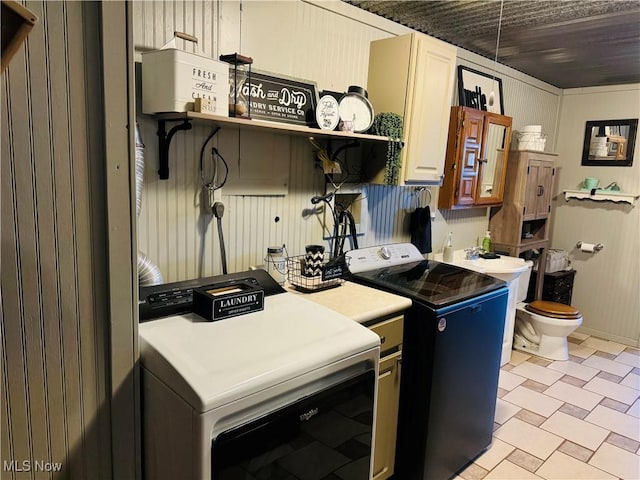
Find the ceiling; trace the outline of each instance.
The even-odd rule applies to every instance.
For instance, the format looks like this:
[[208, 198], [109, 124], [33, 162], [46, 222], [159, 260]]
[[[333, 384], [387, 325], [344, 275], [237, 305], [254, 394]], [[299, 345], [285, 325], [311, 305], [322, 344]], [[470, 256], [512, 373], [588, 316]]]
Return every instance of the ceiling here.
[[406, 1], [384, 0], [342, 0], [365, 10], [494, 60], [500, 23], [498, 62], [560, 88], [570, 88], [605, 85], [640, 83], [640, 0], [505, 0], [503, 6], [502, 21], [500, 21], [501, 0], [414, 0]]

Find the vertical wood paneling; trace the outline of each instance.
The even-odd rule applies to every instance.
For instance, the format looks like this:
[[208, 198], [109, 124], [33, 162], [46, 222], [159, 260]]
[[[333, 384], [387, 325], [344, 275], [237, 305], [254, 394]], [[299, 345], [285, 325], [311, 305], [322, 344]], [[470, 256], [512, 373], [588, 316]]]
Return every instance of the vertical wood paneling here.
[[[366, 84], [369, 41], [382, 35], [379, 31], [301, 2], [245, 2], [242, 14], [238, 10], [238, 4], [224, 3], [225, 14], [219, 27], [227, 49], [250, 52], [255, 61], [254, 67], [316, 80], [321, 88], [345, 89], [352, 84]], [[221, 272], [217, 231], [215, 220], [201, 216], [200, 208], [192, 199], [198, 195], [199, 183], [188, 182], [189, 175], [197, 177], [197, 163], [191, 163], [188, 157], [198, 155], [206, 134], [197, 128], [187, 134], [177, 134], [171, 145], [171, 179], [161, 182], [157, 180], [156, 125], [146, 117], [140, 117], [140, 123], [146, 147], [145, 156], [147, 160], [143, 207], [138, 227], [140, 248], [159, 264], [167, 282], [192, 275], [196, 270], [180, 270], [185, 265], [197, 265], [197, 273], [208, 275]], [[312, 195], [322, 193], [322, 184], [314, 188], [314, 180], [320, 177], [314, 169], [311, 153], [305, 139], [292, 139], [289, 193], [286, 197], [276, 196], [254, 197], [222, 195], [226, 209], [223, 221], [230, 271], [246, 269], [250, 265], [262, 263], [267, 245], [286, 243], [291, 254], [300, 253], [306, 243], [320, 241], [323, 227], [316, 216], [303, 216], [303, 212], [311, 206], [309, 200]], [[181, 25], [167, 25], [173, 18], [174, 7], [167, 3], [155, 3], [152, 15], [143, 1], [134, 3], [135, 44], [138, 49], [159, 47], [167, 40], [166, 35]], [[294, 30], [277, 29], [292, 49], [282, 50], [271, 27], [262, 37], [259, 32], [270, 24], [265, 18], [287, 22]], [[216, 18], [204, 13], [209, 5], [196, 4], [193, 11], [201, 18]], [[290, 38], [310, 38], [319, 34], [323, 41], [311, 42], [289, 42]], [[242, 36], [234, 46], [233, 37], [241, 23]], [[223, 155], [233, 160], [238, 154], [232, 151]], [[202, 30], [215, 31], [217, 26], [209, 24]], [[157, 31], [164, 32], [163, 38], [158, 38]], [[323, 49], [320, 53], [312, 49]]]
[[[0, 443], [3, 447], [2, 461], [6, 458], [10, 459], [15, 458], [13, 447], [11, 428], [11, 423], [9, 420], [11, 416], [9, 405], [8, 389], [5, 386], [0, 393], [0, 418], [3, 418], [0, 422]], [[6, 359], [6, 355], [0, 355], [0, 384], [5, 385], [9, 382], [9, 378]], [[4, 353], [6, 349], [5, 336], [4, 328], [0, 332], [0, 347]], [[14, 472], [5, 472], [3, 478], [14, 480], [15, 477]], [[0, 325], [4, 327], [4, 317], [3, 308], [0, 308]]]
[[[65, 35], [58, 38], [58, 46], [50, 46], [49, 59], [60, 58], [59, 66], [53, 66], [56, 83], [41, 86], [43, 92], [55, 88], [57, 92], [56, 98], [59, 109], [50, 113], [52, 125], [46, 125], [47, 129], [52, 128], [57, 140], [52, 144], [52, 155], [53, 173], [51, 181], [55, 199], [52, 205], [56, 232], [46, 232], [54, 241], [56, 252], [48, 261], [43, 259], [44, 265], [56, 277], [54, 284], [58, 290], [64, 289], [68, 296], [65, 300], [62, 290], [58, 293], [61, 309], [59, 316], [60, 341], [62, 352], [63, 375], [62, 392], [64, 400], [64, 417], [67, 422], [66, 448], [68, 449], [66, 465], [70, 476], [79, 477], [86, 474], [81, 460], [70, 452], [76, 445], [82, 442], [84, 423], [82, 380], [81, 342], [79, 336], [78, 283], [77, 246], [75, 232], [75, 215], [73, 175], [74, 161], [72, 151], [73, 133], [70, 129], [70, 111], [69, 94], [71, 87], [65, 66], [74, 62], [69, 55], [67, 34], [76, 35], [79, 40], [83, 35], [77, 35], [78, 30], [82, 32], [82, 15], [76, 20], [81, 23], [66, 22], [66, 16], [71, 13], [64, 7], [57, 10], [53, 4], [46, 4], [46, 10], [49, 17], [46, 24], [48, 32], [63, 29]], [[78, 11], [72, 8], [72, 16]], [[81, 49], [79, 53], [81, 59], [83, 54]], [[82, 88], [77, 93], [82, 96]], [[67, 32], [67, 27], [74, 32]]]
[[410, 241], [409, 222], [409, 215], [415, 210], [416, 205], [425, 206], [429, 205], [432, 215], [432, 247], [433, 253], [441, 253], [448, 231], [453, 232], [454, 246], [458, 248], [467, 248], [475, 245], [485, 232], [488, 223], [486, 209], [481, 208], [457, 211], [441, 210], [436, 209], [438, 191], [437, 187], [431, 187], [431, 203], [428, 191], [416, 192], [414, 187], [395, 187], [375, 185], [369, 185], [364, 187], [367, 199], [369, 222], [369, 229], [365, 232], [360, 243], [364, 246], [372, 246], [384, 243], [406, 242]]
[[[552, 247], [569, 251], [573, 268], [577, 270], [571, 301], [583, 314], [583, 323], [580, 329], [586, 333], [638, 346], [640, 342], [640, 297], [638, 293], [640, 274], [638, 255], [640, 248], [640, 208], [622, 203], [564, 200], [562, 190], [578, 188], [582, 180], [588, 176], [599, 178], [603, 187], [616, 180], [624, 192], [636, 192], [640, 191], [640, 143], [636, 143], [633, 166], [627, 167], [593, 167], [581, 165], [585, 122], [592, 119], [623, 118], [635, 118], [640, 110], [640, 84], [630, 85], [566, 90], [563, 98], [558, 135], [558, 152], [553, 210]], [[582, 253], [575, 246], [578, 241], [604, 244], [604, 249], [596, 254]]]
[[[195, 2], [193, 6], [179, 2], [153, 2], [153, 9], [145, 2], [134, 2], [134, 44], [137, 50], [160, 47], [177, 28], [190, 24], [188, 18], [191, 11], [203, 21], [201, 38], [212, 38], [203, 45], [203, 51], [218, 53], [212, 44], [219, 36], [222, 52], [239, 51], [254, 58], [254, 67], [296, 77], [313, 79], [321, 89], [344, 91], [350, 85], [366, 85], [370, 41], [388, 36], [389, 31], [307, 2], [243, 2], [242, 12], [238, 2], [222, 2], [220, 12], [211, 13], [211, 5]], [[148, 117], [140, 115], [139, 119], [145, 145], [146, 168], [143, 207], [138, 225], [140, 246], [160, 267], [167, 282], [187, 278], [197, 274], [209, 275], [221, 273], [217, 228], [215, 220], [201, 214], [198, 202], [199, 184], [197, 156], [209, 130], [204, 126], [195, 126], [191, 132], [181, 132], [174, 137], [170, 153], [171, 179], [160, 182], [157, 177], [157, 125]], [[314, 167], [313, 154], [304, 138], [291, 138], [289, 188], [287, 196], [232, 196], [223, 190], [220, 197], [226, 207], [223, 225], [230, 271], [245, 270], [251, 265], [262, 264], [267, 246], [285, 243], [290, 254], [302, 254], [305, 244], [319, 241], [327, 232], [323, 232], [324, 215], [305, 214], [311, 210], [310, 197], [324, 192], [322, 174]], [[364, 187], [369, 203], [368, 229], [361, 238], [360, 245], [368, 245], [409, 240], [407, 214], [413, 210], [413, 189], [372, 186]], [[507, 113], [523, 119], [524, 123], [542, 123], [551, 135], [555, 127], [557, 96], [513, 78], [502, 75]], [[452, 231], [458, 248], [472, 246], [488, 227], [487, 209], [476, 209], [460, 212], [436, 210], [438, 189], [433, 187], [432, 211], [436, 215], [432, 225], [434, 253], [441, 251], [447, 232]], [[223, 145], [223, 156], [234, 163], [242, 153], [235, 144], [215, 139], [210, 145]], [[469, 54], [469, 60], [460, 60], [478, 68], [478, 59]], [[536, 108], [518, 103], [521, 95]], [[242, 138], [251, 142], [251, 135], [243, 131]], [[287, 24], [287, 28], [274, 29], [273, 25]], [[259, 161], [269, 164], [272, 160], [266, 156]], [[180, 19], [176, 15], [177, 9], [183, 9]], [[546, 121], [549, 116], [555, 121], [552, 125]]]
[[[43, 71], [48, 77], [39, 90], [45, 97], [38, 99], [36, 95], [32, 94], [36, 101], [45, 101], [47, 105], [48, 123], [42, 126], [51, 133], [50, 141], [43, 144], [49, 151], [47, 156], [39, 156], [39, 158], [50, 158], [50, 162], [38, 162], [40, 171], [35, 173], [39, 179], [51, 179], [37, 191], [38, 198], [53, 208], [40, 210], [39, 223], [41, 257], [55, 259], [57, 255], [58, 245], [58, 226], [56, 216], [57, 203], [56, 174], [60, 175], [61, 171], [58, 166], [67, 155], [69, 148], [68, 129], [58, 128], [54, 122], [54, 106], [63, 107], [65, 114], [68, 114], [68, 88], [65, 70], [62, 63], [54, 64], [47, 60], [54, 58], [68, 58], [65, 51], [66, 41], [66, 29], [64, 11], [45, 4], [47, 19], [43, 32], [46, 37], [46, 50], [42, 51], [47, 68]], [[41, 286], [55, 286], [55, 288], [42, 288], [43, 304], [52, 306], [43, 310], [44, 340], [47, 354], [45, 363], [47, 375], [46, 386], [49, 399], [47, 408], [49, 416], [47, 423], [51, 444], [50, 458], [67, 458], [68, 438], [55, 433], [67, 431], [64, 386], [64, 363], [60, 322], [61, 315], [59, 297], [60, 273], [58, 269], [43, 268], [41, 274]], [[51, 85], [56, 93], [54, 97], [48, 96], [47, 85]], [[66, 461], [65, 471], [69, 472], [69, 465]], [[40, 261], [41, 265], [45, 266], [51, 263]], [[31, 48], [29, 52], [35, 52], [36, 48]]]
[[[7, 402], [6, 407], [8, 414], [2, 421], [9, 436], [8, 444], [4, 442], [2, 452], [3, 460], [30, 458], [31, 452], [30, 438], [31, 430], [28, 396], [27, 369], [24, 354], [23, 321], [8, 321], [8, 319], [22, 319], [21, 271], [18, 250], [19, 235], [17, 218], [18, 214], [17, 192], [19, 179], [16, 172], [16, 168], [20, 161], [30, 156], [22, 150], [16, 153], [15, 146], [29, 147], [27, 129], [14, 129], [9, 112], [15, 107], [24, 107], [25, 93], [11, 97], [11, 84], [16, 81], [19, 86], [24, 79], [25, 50], [20, 48], [11, 62], [22, 66], [5, 71], [3, 78], [2, 124], [6, 126], [2, 131], [2, 171], [0, 177], [3, 183], [0, 191], [2, 195], [2, 254], [2, 336], [3, 344], [2, 355], [5, 366], [5, 374], [2, 399]], [[11, 457], [4, 457], [9, 452]]]
[[[28, 357], [29, 331], [33, 330], [29, 324], [34, 322], [33, 314], [24, 303], [22, 292], [26, 282], [30, 282], [29, 287], [34, 287], [33, 279], [36, 275], [33, 264], [35, 253], [34, 243], [35, 223], [32, 164], [32, 138], [30, 130], [29, 99], [30, 91], [23, 89], [13, 99], [9, 89], [7, 97], [11, 99], [10, 111], [17, 111], [16, 118], [9, 118], [5, 124], [10, 127], [13, 152], [11, 170], [13, 212], [11, 218], [3, 219], [3, 225], [15, 225], [15, 236], [11, 254], [15, 254], [15, 265], [10, 265], [8, 273], [11, 285], [7, 285], [11, 294], [15, 292], [16, 297], [9, 296], [7, 304], [15, 298], [15, 308], [9, 309], [5, 318], [6, 323], [7, 345], [11, 347], [5, 354], [12, 377], [7, 384], [11, 413], [10, 418], [14, 453], [19, 459], [32, 458], [33, 452], [33, 442], [32, 409], [29, 377], [33, 363]], [[9, 86], [28, 85], [28, 51], [23, 51], [25, 57], [16, 55], [12, 61], [20, 66], [6, 71], [3, 76], [9, 82]], [[5, 263], [3, 260], [3, 285], [5, 278]], [[8, 322], [11, 318], [21, 319], [17, 322]], [[19, 222], [11, 222], [16, 218], [21, 218]], [[28, 259], [23, 258], [28, 251]], [[8, 176], [2, 175], [3, 181]]]
[[[55, 478], [110, 478], [110, 448], [109, 415], [105, 382], [107, 367], [105, 290], [106, 270], [95, 268], [93, 256], [99, 251], [104, 256], [105, 238], [92, 232], [93, 215], [103, 210], [104, 196], [90, 196], [103, 176], [91, 178], [88, 172], [90, 163], [101, 165], [100, 149], [87, 149], [87, 138], [93, 137], [99, 145], [100, 131], [89, 131], [87, 112], [98, 108], [99, 96], [95, 92], [100, 47], [97, 37], [87, 37], [85, 12], [97, 10], [96, 4], [52, 2], [30, 2], [25, 5], [38, 15], [39, 21], [24, 45], [3, 74], [2, 133], [2, 316], [2, 461], [39, 461], [62, 462], [62, 470]], [[51, 478], [51, 473], [19, 473], [16, 478]], [[9, 478], [13, 473], [3, 472]]]

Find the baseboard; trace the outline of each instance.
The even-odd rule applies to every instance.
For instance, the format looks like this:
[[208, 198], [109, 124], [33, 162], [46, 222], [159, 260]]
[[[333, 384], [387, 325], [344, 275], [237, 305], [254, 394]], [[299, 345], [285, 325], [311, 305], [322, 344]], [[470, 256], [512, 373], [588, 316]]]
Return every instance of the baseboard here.
[[633, 339], [614, 335], [594, 329], [582, 327], [579, 327], [576, 332], [584, 334], [589, 335], [603, 339], [613, 341], [622, 344], [637, 348], [640, 348], [640, 339]]

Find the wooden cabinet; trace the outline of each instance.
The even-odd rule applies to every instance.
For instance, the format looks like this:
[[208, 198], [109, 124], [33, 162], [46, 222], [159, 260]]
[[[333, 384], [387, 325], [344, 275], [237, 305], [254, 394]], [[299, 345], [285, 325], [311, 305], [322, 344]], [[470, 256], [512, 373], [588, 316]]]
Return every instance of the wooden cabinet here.
[[523, 220], [526, 221], [544, 219], [549, 216], [551, 208], [551, 197], [553, 181], [553, 177], [555, 172], [554, 162], [547, 159], [538, 159], [531, 155], [527, 162], [527, 177], [523, 213]]
[[517, 257], [521, 252], [536, 248], [544, 248], [548, 246], [550, 222], [551, 203], [555, 173], [555, 160], [556, 154], [533, 151], [511, 151], [509, 155], [503, 204], [500, 208], [493, 209], [491, 213], [490, 224], [493, 249], [497, 251], [502, 251]]
[[[405, 144], [402, 150], [398, 184], [440, 184], [446, 148], [450, 108], [454, 85], [457, 49], [448, 44], [418, 32], [371, 42], [367, 87], [369, 98], [376, 113], [393, 112], [403, 116]], [[383, 183], [386, 151], [378, 147], [375, 158], [365, 160], [371, 182]]]
[[492, 233], [492, 247], [494, 251], [505, 253], [512, 256], [518, 256], [523, 252], [534, 249], [542, 250], [538, 262], [540, 275], [536, 280], [534, 299], [541, 299], [549, 238], [552, 193], [555, 179], [555, 160], [557, 154], [526, 150], [524, 151], [511, 151], [508, 159], [504, 198], [502, 206], [491, 210], [490, 219], [490, 229]]
[[501, 204], [503, 199], [507, 162], [510, 144], [512, 121], [511, 117], [474, 109], [468, 107], [454, 106], [451, 110], [449, 125], [443, 184], [439, 192], [438, 207], [445, 209], [454, 209], [484, 206], [495, 206]]
[[400, 371], [402, 354], [403, 316], [399, 315], [386, 319], [382, 319], [370, 324], [369, 328], [381, 337], [381, 355], [379, 367], [379, 377], [377, 402], [374, 457], [373, 480], [384, 480], [393, 475], [394, 471], [396, 444], [396, 436], [400, 388]]

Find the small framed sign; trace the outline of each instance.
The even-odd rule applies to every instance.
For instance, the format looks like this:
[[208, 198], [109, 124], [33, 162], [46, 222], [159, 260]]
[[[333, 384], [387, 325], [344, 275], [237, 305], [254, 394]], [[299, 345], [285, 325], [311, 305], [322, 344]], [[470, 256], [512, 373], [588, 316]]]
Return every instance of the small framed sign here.
[[[504, 105], [501, 79], [491, 74], [484, 73], [461, 65], [458, 68], [458, 87], [459, 105], [504, 115]], [[493, 92], [492, 102], [490, 99]]]
[[315, 125], [315, 111], [318, 103], [316, 82], [259, 71], [253, 71], [251, 75], [251, 84], [245, 83], [242, 88], [246, 90], [246, 98], [250, 98], [251, 104], [251, 118], [307, 126]]
[[199, 315], [209, 321], [216, 321], [262, 310], [264, 309], [264, 291], [256, 287], [248, 287], [245, 285], [234, 285], [226, 287], [215, 287], [209, 286], [193, 289], [193, 312]]
[[322, 275], [321, 277], [322, 281], [326, 281], [335, 279], [344, 278], [347, 270], [347, 268], [344, 257], [342, 256], [331, 259], [328, 263], [323, 266], [322, 271]]

